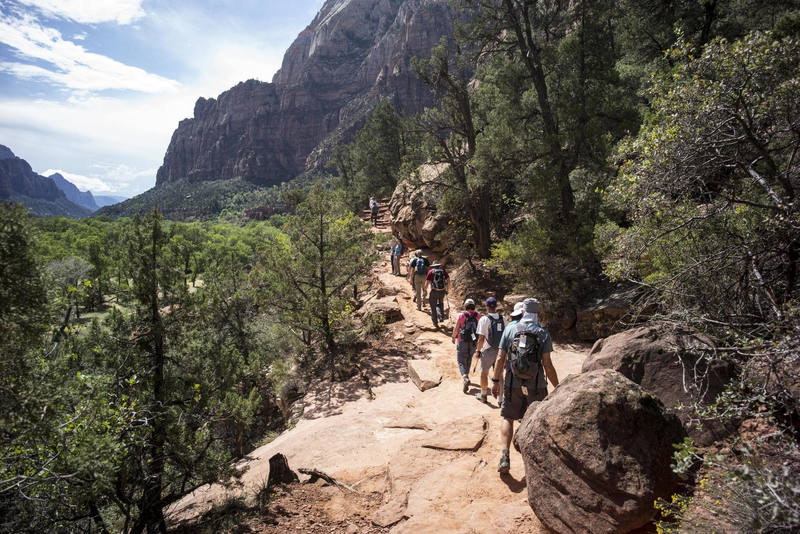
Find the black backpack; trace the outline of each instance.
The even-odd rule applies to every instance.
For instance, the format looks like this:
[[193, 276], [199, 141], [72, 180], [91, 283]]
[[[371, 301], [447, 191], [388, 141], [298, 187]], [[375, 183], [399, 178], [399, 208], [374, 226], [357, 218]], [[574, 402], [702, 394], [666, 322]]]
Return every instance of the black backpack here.
[[446, 286], [446, 282], [445, 273], [443, 269], [436, 269], [433, 271], [432, 282], [432, 288], [436, 290], [444, 290]]
[[465, 319], [463, 327], [460, 332], [461, 340], [467, 342], [476, 341], [478, 337], [476, 336], [478, 319], [475, 311], [470, 312], [464, 312]]
[[416, 274], [427, 274], [428, 260], [422, 256], [414, 258], [414, 266]]
[[542, 357], [542, 351], [544, 344], [547, 339], [547, 333], [540, 326], [521, 323], [517, 323], [512, 345], [509, 351], [509, 362], [512, 373], [517, 377], [524, 380], [536, 378], [541, 369]]
[[489, 328], [489, 333], [486, 340], [489, 342], [489, 346], [496, 348], [499, 346], [502, 336], [505, 324], [503, 316], [498, 314], [498, 318], [494, 319], [491, 315], [487, 315], [490, 323]]

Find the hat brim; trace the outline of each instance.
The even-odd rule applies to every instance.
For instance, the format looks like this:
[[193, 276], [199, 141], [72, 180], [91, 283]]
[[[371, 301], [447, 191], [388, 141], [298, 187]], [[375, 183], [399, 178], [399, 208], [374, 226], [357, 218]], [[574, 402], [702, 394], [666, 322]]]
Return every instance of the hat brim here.
[[508, 315], [513, 318], [516, 317], [520, 317], [525, 314], [524, 313], [523, 311], [519, 311], [517, 312], [513, 312]]

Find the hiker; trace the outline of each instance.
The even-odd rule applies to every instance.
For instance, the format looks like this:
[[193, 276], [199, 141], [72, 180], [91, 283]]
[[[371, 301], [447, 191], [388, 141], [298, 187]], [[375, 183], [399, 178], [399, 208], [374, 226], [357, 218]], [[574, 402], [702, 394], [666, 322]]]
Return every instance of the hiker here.
[[472, 356], [477, 343], [478, 337], [477, 331], [480, 315], [475, 310], [475, 303], [473, 299], [467, 298], [464, 303], [465, 311], [459, 314], [451, 338], [452, 343], [456, 344], [456, 352], [459, 371], [462, 377], [463, 387], [462, 392], [467, 393], [470, 383], [469, 375]]
[[414, 256], [409, 263], [408, 278], [414, 291], [414, 301], [417, 305], [417, 309], [421, 310], [424, 305], [424, 301], [427, 297], [426, 284], [426, 276], [428, 272], [429, 261], [422, 254], [422, 250], [419, 249], [414, 252]]
[[397, 237], [394, 245], [391, 250], [391, 258], [390, 256], [392, 270], [392, 274], [398, 276], [402, 276], [401, 272], [400, 263], [400, 258], [403, 252], [404, 248], [402, 241]]
[[373, 226], [376, 226], [378, 216], [379, 206], [377, 202], [374, 197], [370, 197], [369, 201], [369, 205], [371, 214], [371, 221]]
[[428, 289], [431, 316], [434, 328], [439, 328], [439, 322], [444, 320], [444, 301], [450, 285], [450, 280], [449, 275], [439, 262], [435, 261], [432, 265], [426, 276], [425, 288]]
[[475, 395], [482, 403], [487, 403], [488, 393], [488, 377], [490, 369], [494, 366], [499, 349], [500, 342], [505, 328], [505, 321], [502, 315], [496, 313], [497, 301], [496, 297], [488, 297], [485, 302], [487, 314], [480, 317], [477, 327], [478, 341], [474, 355], [475, 359], [479, 359], [481, 367], [480, 384], [481, 391]]
[[499, 352], [492, 379], [492, 395], [497, 396], [502, 375], [505, 369], [500, 415], [503, 419], [501, 426], [501, 436], [503, 447], [498, 472], [502, 474], [508, 473], [510, 468], [509, 449], [513, 433], [513, 421], [522, 419], [528, 406], [533, 402], [543, 400], [547, 395], [547, 383], [544, 374], [554, 387], [558, 386], [559, 380], [551, 359], [552, 343], [549, 333], [540, 325], [538, 320], [539, 300], [532, 298], [528, 298], [516, 306], [511, 316], [514, 321], [510, 322], [504, 331], [500, 343]]

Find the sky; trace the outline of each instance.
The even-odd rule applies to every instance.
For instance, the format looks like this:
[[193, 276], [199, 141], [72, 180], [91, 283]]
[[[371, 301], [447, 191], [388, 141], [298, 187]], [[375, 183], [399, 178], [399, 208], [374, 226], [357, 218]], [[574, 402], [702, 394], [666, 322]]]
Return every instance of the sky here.
[[270, 82], [288, 46], [321, 9], [324, 0], [3, 0], [0, 4], [0, 141], [45, 177], [58, 171], [80, 188], [97, 194], [132, 196], [152, 187], [172, 134], [181, 119], [191, 117], [197, 97], [214, 97], [241, 81], [253, 78]]

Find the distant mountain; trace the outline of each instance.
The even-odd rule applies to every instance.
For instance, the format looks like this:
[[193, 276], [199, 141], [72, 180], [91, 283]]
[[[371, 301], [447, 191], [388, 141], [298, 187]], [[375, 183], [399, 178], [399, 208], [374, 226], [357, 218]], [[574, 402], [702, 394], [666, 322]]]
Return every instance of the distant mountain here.
[[62, 216], [76, 218], [84, 217], [90, 214], [89, 210], [70, 201], [53, 180], [37, 174], [25, 160], [15, 156], [9, 148], [0, 144], [0, 200], [21, 204], [27, 208], [31, 214], [38, 216]]
[[124, 201], [129, 198], [124, 196], [102, 195], [94, 195], [94, 199], [99, 209], [100, 208], [117, 204]]
[[95, 211], [100, 208], [96, 203], [95, 199], [90, 191], [82, 192], [72, 183], [65, 178], [59, 173], [54, 173], [48, 177], [53, 180], [58, 188], [64, 193], [67, 199], [74, 203], [84, 207], [91, 211]]

